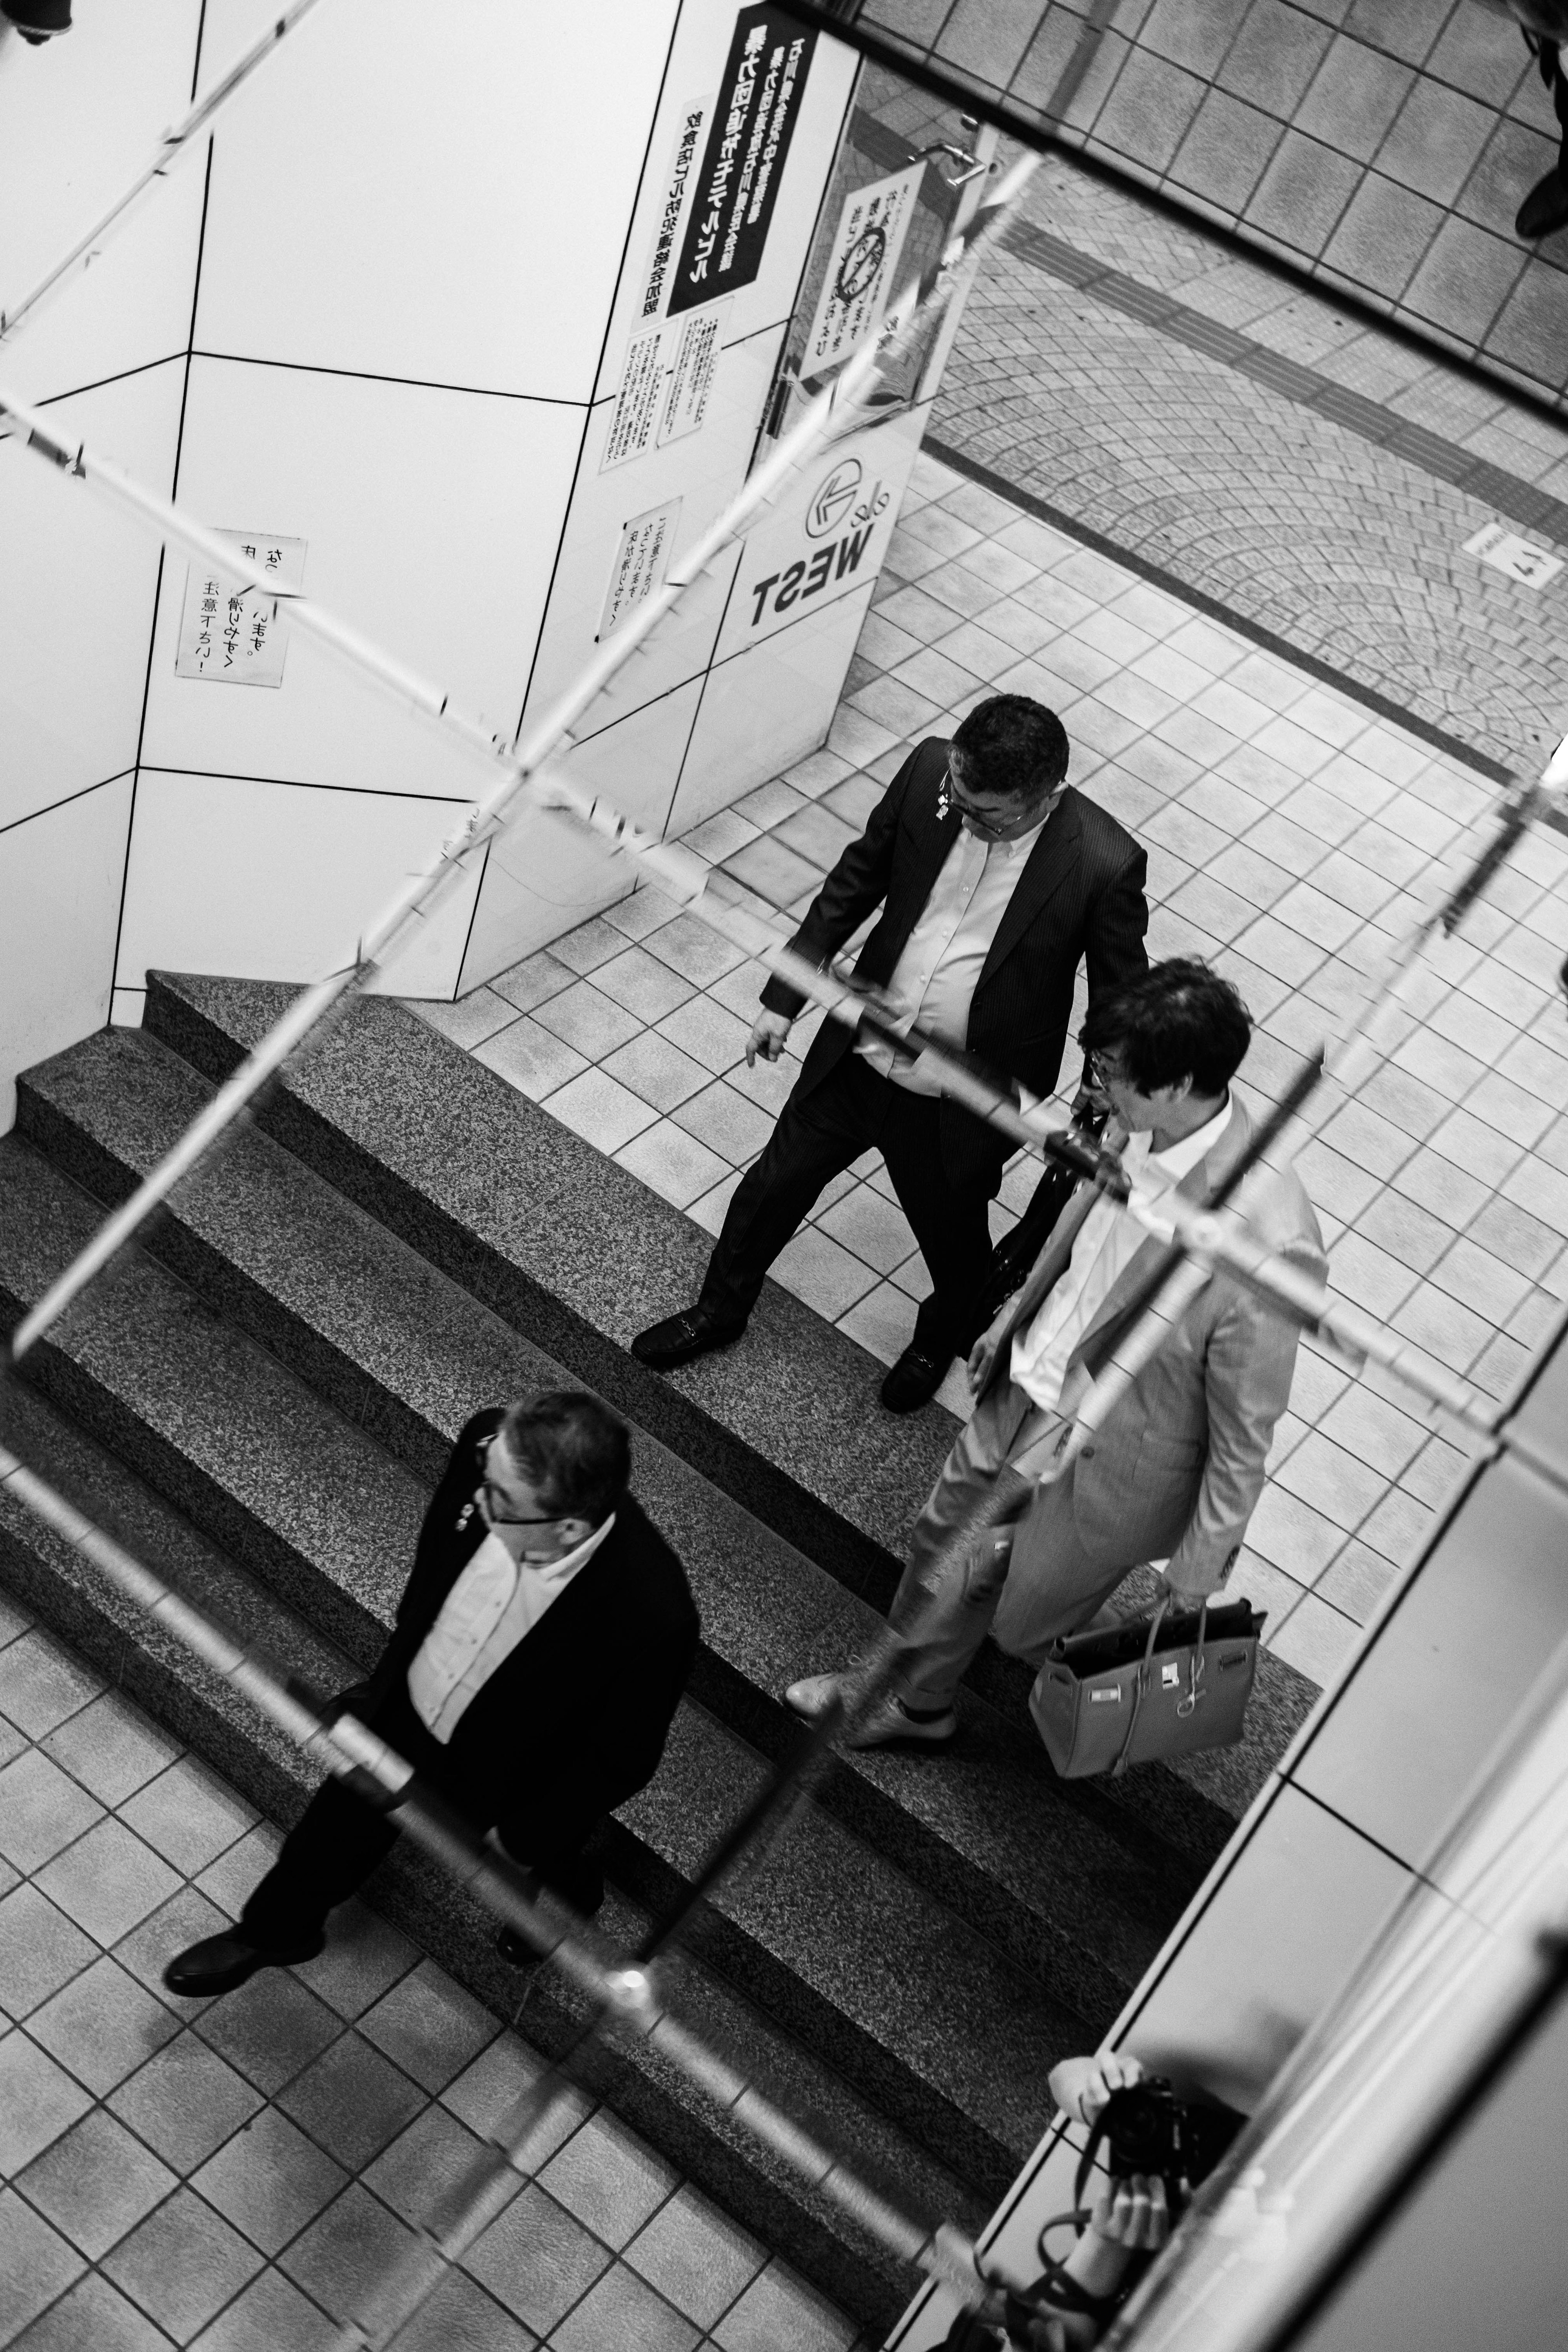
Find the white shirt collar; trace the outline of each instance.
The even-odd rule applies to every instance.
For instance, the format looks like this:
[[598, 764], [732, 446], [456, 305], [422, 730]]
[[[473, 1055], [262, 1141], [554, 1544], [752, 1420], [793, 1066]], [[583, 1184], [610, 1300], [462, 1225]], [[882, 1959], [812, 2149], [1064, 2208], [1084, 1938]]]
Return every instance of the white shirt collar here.
[[1146, 1138], [1133, 1138], [1145, 1145], [1139, 1156], [1149, 1166], [1161, 1171], [1173, 1183], [1179, 1183], [1218, 1141], [1231, 1120], [1233, 1106], [1228, 1087], [1219, 1110], [1208, 1122], [1158, 1154], [1149, 1149]]
[[547, 1584], [558, 1590], [569, 1582], [607, 1538], [616, 1523], [616, 1515], [613, 1511], [583, 1542], [557, 1559], [549, 1561], [523, 1560], [516, 1564], [521, 1569], [526, 1569]]

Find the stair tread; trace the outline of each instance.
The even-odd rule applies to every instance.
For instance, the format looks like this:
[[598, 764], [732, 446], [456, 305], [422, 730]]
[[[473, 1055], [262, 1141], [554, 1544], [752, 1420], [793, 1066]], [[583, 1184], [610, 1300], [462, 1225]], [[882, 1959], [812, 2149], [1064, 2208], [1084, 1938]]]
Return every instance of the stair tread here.
[[[321, 1623], [321, 1592], [346, 1586], [363, 1616], [353, 1655], [366, 1664], [393, 1613], [425, 1496], [418, 1483], [232, 1326], [221, 1322], [153, 1258], [129, 1254], [57, 1328], [48, 1353], [73, 1367], [72, 1412], [88, 1412], [81, 1379], [191, 1461], [235, 1507], [257, 1517], [268, 1536], [247, 1564], [309, 1621]], [[804, 1808], [787, 1849], [788, 1895], [760, 1874], [741, 1891], [738, 1916], [749, 1937], [810, 1993], [801, 2022], [835, 2011], [854, 2029], [854, 2050], [840, 2043], [842, 2062], [868, 2061], [873, 2075], [897, 2069], [908, 2119], [932, 2102], [952, 2112], [930, 2120], [963, 2138], [974, 2169], [988, 2173], [987, 2147], [1001, 2158], [999, 2186], [1034, 2144], [1050, 2111], [1044, 2078], [1056, 2060], [1092, 2037], [1082, 2020], [1053, 2000], [939, 1901], [811, 1805]], [[734, 1812], [738, 1783], [765, 1769], [731, 1735], [695, 1710], [676, 1752], [686, 1767], [677, 1786], [659, 1778], [627, 1818], [654, 1853], [678, 1872], [692, 1869]], [[96, 1223], [93, 1204], [21, 1138], [0, 1143], [0, 1286], [25, 1305]], [[286, 1541], [307, 1573], [274, 1573], [273, 1546]], [[802, 1906], [819, 1921], [831, 1915], [832, 1935], [802, 1931]], [[931, 1954], [930, 1970], [907, 1965], [905, 1952]], [[721, 1890], [714, 1907], [727, 1915], [733, 1899]]]

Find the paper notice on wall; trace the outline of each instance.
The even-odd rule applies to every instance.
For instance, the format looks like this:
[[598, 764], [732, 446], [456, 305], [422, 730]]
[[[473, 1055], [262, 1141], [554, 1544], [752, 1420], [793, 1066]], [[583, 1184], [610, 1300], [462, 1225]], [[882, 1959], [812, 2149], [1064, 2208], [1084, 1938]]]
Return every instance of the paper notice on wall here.
[[656, 324], [634, 335], [628, 346], [620, 388], [600, 468], [601, 472], [637, 457], [654, 446], [656, 420], [664, 379], [660, 357], [661, 329]]
[[658, 315], [663, 308], [673, 253], [691, 182], [699, 137], [712, 100], [711, 92], [684, 107], [668, 173], [644, 289], [641, 314], [645, 319]]
[[603, 640], [662, 583], [682, 502], [679, 496], [632, 519], [624, 525], [619, 549], [610, 579], [597, 635]]
[[847, 361], [877, 331], [887, 307], [925, 169], [921, 162], [847, 194], [801, 364], [802, 376], [819, 374]]
[[[184, 603], [175, 662], [175, 676], [239, 685], [279, 688], [282, 681], [287, 637], [282, 623], [283, 604], [261, 589], [247, 588], [216, 567], [188, 566]], [[212, 534], [286, 587], [301, 587], [308, 542], [297, 538], [218, 530]]]
[[679, 330], [658, 436], [660, 446], [700, 431], [705, 420], [721, 351], [722, 332], [732, 303], [732, 297], [724, 297], [717, 303], [687, 315]]

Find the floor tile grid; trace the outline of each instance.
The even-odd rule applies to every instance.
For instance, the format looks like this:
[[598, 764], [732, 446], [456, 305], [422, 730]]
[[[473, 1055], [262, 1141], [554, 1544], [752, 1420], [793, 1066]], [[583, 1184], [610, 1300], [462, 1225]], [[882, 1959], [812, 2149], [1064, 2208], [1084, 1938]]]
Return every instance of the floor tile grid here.
[[[1353, 1009], [1371, 971], [1481, 834], [1496, 792], [1485, 780], [998, 499], [922, 457], [827, 747], [686, 838], [766, 906], [799, 912], [916, 735], [949, 727], [984, 691], [1033, 691], [1062, 712], [1074, 744], [1073, 776], [1138, 833], [1150, 852], [1152, 951], [1206, 953], [1238, 981], [1260, 1024], [1247, 1075], [1262, 1102]], [[1564, 934], [1568, 845], [1538, 831], [1454, 940], [1422, 966], [1391, 1062], [1347, 1103], [1323, 1089], [1297, 1154], [1333, 1248], [1335, 1286], [1428, 1353], [1497, 1393], [1524, 1361], [1568, 1287], [1568, 1127], [1559, 1127], [1568, 1036], [1552, 982]], [[799, 1024], [780, 1067], [746, 1071], [742, 1055], [762, 973], [655, 893], [642, 891], [458, 1006], [420, 1009], [710, 1231], [789, 1087], [812, 1024]], [[1269, 1641], [1312, 1679], [1324, 1679], [1419, 1533], [1463, 1455], [1404, 1409], [1399, 1391], [1375, 1372], [1360, 1381], [1309, 1342], [1245, 1559], [1248, 1592], [1270, 1612]], [[883, 1171], [873, 1160], [834, 1185], [777, 1265], [778, 1277], [887, 1362], [905, 1345], [926, 1279]], [[993, 1223], [1005, 1231], [1035, 1181], [1027, 1162], [1011, 1168]], [[967, 1402], [955, 1367], [943, 1399], [960, 1412]]]
[[[384, 1922], [355, 1905], [321, 1959], [292, 1971], [268, 1971], [216, 2004], [172, 2003], [157, 1979], [170, 1952], [230, 1916], [277, 1842], [249, 1806], [0, 1592], [0, 2344], [35, 2352], [146, 2352], [172, 2342], [214, 2352], [314, 2352], [337, 2339], [334, 2323], [372, 2308], [377, 2285], [538, 2069], [537, 2056]], [[539, 2178], [484, 2235], [406, 2341], [517, 2352], [543, 2339], [561, 2352], [636, 2344], [656, 2352], [756, 2352], [786, 2341], [813, 2352], [844, 2352], [855, 2327], [600, 2107], [578, 2098]]]

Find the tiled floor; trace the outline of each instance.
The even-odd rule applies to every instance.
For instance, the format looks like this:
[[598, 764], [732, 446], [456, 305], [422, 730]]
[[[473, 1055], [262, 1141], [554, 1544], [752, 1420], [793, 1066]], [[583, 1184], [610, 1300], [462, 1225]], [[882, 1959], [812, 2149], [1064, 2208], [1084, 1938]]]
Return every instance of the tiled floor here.
[[[233, 1914], [275, 1841], [249, 1806], [0, 1595], [0, 2344], [32, 2352], [153, 2352], [172, 2343], [208, 2352], [319, 2352], [358, 2311], [468, 2166], [539, 2066], [533, 2053], [375, 1915], [355, 1905], [322, 1958], [203, 2006], [170, 2001], [158, 1979], [169, 1954]], [[439, 2352], [523, 2352], [544, 2338], [556, 2352], [844, 2352], [855, 2328], [604, 2110], [580, 2098], [561, 2116], [555, 2152], [399, 2343]]]
[[[928, 458], [921, 460], [828, 746], [686, 838], [760, 903], [798, 911], [916, 737], [946, 730], [982, 694], [1004, 688], [1033, 693], [1062, 712], [1074, 747], [1071, 776], [1136, 832], [1149, 848], [1152, 953], [1202, 952], [1237, 981], [1260, 1026], [1246, 1072], [1254, 1103], [1272, 1096], [1358, 1002], [1367, 974], [1480, 831], [1497, 789], [1456, 761]], [[1296, 1157], [1331, 1241], [1334, 1285], [1436, 1359], [1499, 1394], [1521, 1367], [1568, 1290], [1568, 1022], [1552, 983], [1568, 939], [1568, 840], [1538, 829], [1455, 940], [1428, 959], [1393, 1061], [1347, 1102], [1321, 1092]], [[420, 1006], [427, 1018], [711, 1232], [797, 1071], [810, 1024], [799, 1024], [784, 1064], [748, 1071], [742, 1057], [762, 974], [695, 919], [643, 888], [455, 1006]], [[1237, 1585], [1269, 1612], [1268, 1642], [1313, 1681], [1328, 1677], [1425, 1525], [1463, 1457], [1405, 1410], [1405, 1397], [1375, 1373], [1359, 1381], [1308, 1343]], [[869, 1160], [834, 1187], [776, 1265], [777, 1277], [886, 1362], [906, 1344], [926, 1281], [879, 1162]], [[1000, 1233], [1033, 1189], [1029, 1167], [1014, 1167], [994, 1215]], [[956, 1367], [942, 1395], [959, 1412], [968, 1402]]]

